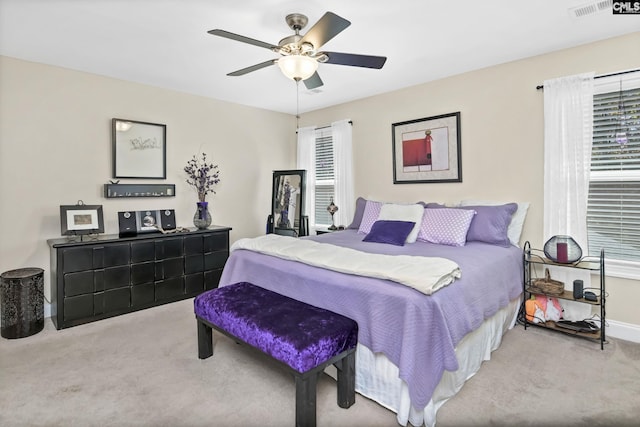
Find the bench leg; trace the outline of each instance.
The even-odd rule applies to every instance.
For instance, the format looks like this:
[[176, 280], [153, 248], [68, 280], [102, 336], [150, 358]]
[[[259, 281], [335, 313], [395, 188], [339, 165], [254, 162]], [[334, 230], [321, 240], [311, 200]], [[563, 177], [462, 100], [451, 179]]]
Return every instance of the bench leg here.
[[304, 378], [298, 375], [295, 375], [296, 390], [296, 427], [316, 427], [316, 397], [318, 373], [315, 373]]
[[337, 401], [338, 405], [342, 408], [348, 408], [355, 403], [355, 352], [352, 352], [335, 364], [337, 369], [337, 388], [338, 386]]
[[212, 332], [212, 328], [207, 325], [199, 320], [197, 320], [198, 347], [198, 355], [199, 359], [205, 359], [213, 355], [213, 347]]

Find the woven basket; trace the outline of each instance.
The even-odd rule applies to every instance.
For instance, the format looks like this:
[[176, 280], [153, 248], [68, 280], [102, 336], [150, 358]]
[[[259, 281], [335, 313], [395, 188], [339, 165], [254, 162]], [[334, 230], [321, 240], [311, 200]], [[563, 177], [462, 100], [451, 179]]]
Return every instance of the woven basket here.
[[538, 292], [551, 295], [561, 295], [564, 291], [564, 284], [563, 282], [551, 279], [549, 270], [547, 267], [545, 270], [545, 279], [536, 279], [532, 281], [530, 289], [531, 291]]

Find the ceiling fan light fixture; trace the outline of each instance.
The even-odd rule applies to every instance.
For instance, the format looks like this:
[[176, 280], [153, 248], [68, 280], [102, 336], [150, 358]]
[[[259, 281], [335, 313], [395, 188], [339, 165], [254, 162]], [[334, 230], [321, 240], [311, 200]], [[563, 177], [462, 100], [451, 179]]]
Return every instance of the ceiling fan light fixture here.
[[316, 71], [318, 67], [318, 62], [312, 58], [302, 55], [290, 55], [288, 56], [284, 56], [278, 59], [278, 65], [284, 75], [289, 78], [297, 81], [301, 80], [305, 80], [312, 76]]

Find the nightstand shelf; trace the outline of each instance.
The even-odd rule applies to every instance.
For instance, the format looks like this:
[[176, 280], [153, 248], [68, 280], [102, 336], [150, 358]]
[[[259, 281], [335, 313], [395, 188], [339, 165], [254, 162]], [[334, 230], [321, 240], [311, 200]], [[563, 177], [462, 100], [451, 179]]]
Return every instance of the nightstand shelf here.
[[[544, 295], [562, 300], [573, 301], [600, 307], [600, 329], [595, 332], [578, 332], [558, 326], [555, 322], [551, 321], [536, 323], [529, 321], [525, 314], [522, 319], [525, 329], [531, 325], [599, 342], [602, 350], [606, 341], [605, 336], [606, 315], [605, 268], [605, 261], [604, 248], [598, 256], [586, 256], [574, 263], [570, 264], [557, 263], [545, 257], [543, 251], [531, 248], [530, 243], [526, 241], [523, 251], [523, 257], [524, 273], [523, 284], [524, 298], [522, 312], [526, 313], [524, 305], [532, 295]], [[572, 291], [564, 291], [559, 295], [545, 293], [531, 286], [534, 280], [532, 270], [537, 266], [553, 266], [586, 270], [599, 275], [599, 294], [594, 302], [583, 298], [575, 299]]]

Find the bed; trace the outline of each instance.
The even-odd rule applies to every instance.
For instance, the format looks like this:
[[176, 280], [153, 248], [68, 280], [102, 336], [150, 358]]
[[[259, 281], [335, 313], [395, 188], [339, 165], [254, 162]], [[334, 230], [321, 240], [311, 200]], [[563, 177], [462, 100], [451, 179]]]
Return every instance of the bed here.
[[[459, 267], [460, 277], [428, 294], [411, 287], [388, 279], [359, 275], [296, 261], [234, 244], [220, 281], [220, 286], [246, 281], [310, 304], [340, 313], [357, 321], [359, 326], [358, 346], [356, 354], [356, 391], [395, 412], [399, 425], [435, 425], [437, 411], [446, 400], [453, 396], [500, 344], [502, 336], [515, 320], [522, 290], [522, 251], [514, 244], [499, 245], [476, 241], [466, 241], [462, 247], [418, 240], [402, 245], [363, 241], [363, 227], [354, 228], [301, 239], [281, 236], [276, 238], [318, 242], [323, 248], [347, 248], [361, 252], [384, 255], [389, 262], [406, 255], [450, 260]], [[374, 227], [380, 217], [376, 213], [371, 221]]]

